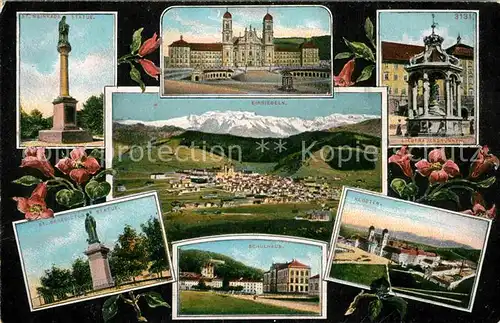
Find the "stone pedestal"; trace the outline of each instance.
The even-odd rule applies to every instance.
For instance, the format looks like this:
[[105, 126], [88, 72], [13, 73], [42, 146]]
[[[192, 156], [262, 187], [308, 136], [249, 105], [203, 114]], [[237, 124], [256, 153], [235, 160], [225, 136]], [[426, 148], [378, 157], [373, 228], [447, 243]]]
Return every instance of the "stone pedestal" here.
[[89, 245], [87, 249], [84, 253], [88, 256], [92, 280], [94, 290], [106, 288], [114, 286], [115, 284], [113, 279], [111, 273], [107, 256], [110, 250], [110, 249], [99, 243], [94, 243]]
[[93, 140], [92, 135], [88, 132], [78, 127], [76, 123], [76, 108], [77, 100], [69, 96], [62, 97], [59, 97], [53, 101], [54, 108], [53, 109], [53, 126], [51, 130], [43, 130], [39, 131], [39, 140], [44, 142], [53, 143], [77, 143], [92, 142]]
[[444, 137], [449, 136], [463, 136], [463, 119], [458, 117], [448, 116], [442, 116], [444, 117], [436, 116], [432, 116], [422, 116], [413, 119], [409, 118], [407, 120], [407, 134], [410, 136], [440, 136]]

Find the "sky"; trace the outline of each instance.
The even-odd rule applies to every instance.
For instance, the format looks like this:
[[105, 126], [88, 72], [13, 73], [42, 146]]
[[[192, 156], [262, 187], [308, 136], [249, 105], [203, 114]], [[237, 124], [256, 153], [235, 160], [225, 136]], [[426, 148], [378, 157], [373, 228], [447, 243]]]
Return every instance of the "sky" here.
[[[28, 112], [36, 108], [40, 110], [47, 117], [53, 114], [53, 107], [52, 102], [59, 94], [59, 55], [57, 51], [58, 35], [58, 25], [61, 15], [30, 15], [26, 14], [19, 17], [19, 48], [20, 66], [19, 85], [21, 106]], [[79, 101], [78, 108], [80, 109], [85, 101], [92, 95], [98, 95], [103, 92], [103, 87], [107, 85], [114, 85], [116, 67], [114, 61], [116, 56], [115, 49], [115, 19], [113, 14], [84, 15], [67, 14], [66, 22], [70, 26], [69, 39], [72, 49], [69, 55], [69, 77], [70, 95]]]
[[[256, 28], [259, 36], [261, 38], [263, 18], [269, 8], [269, 14], [273, 15], [274, 37], [307, 37], [330, 35], [331, 18], [329, 12], [325, 8], [316, 6], [291, 6], [289, 7], [249, 7], [241, 8], [231, 7], [227, 8], [232, 15], [233, 37], [243, 35], [246, 27]], [[208, 43], [221, 42], [222, 17], [227, 9], [222, 7], [208, 8], [194, 7], [190, 8], [172, 8], [164, 13], [162, 20], [163, 54], [168, 55], [167, 46], [173, 42], [180, 39], [180, 34], [187, 42], [197, 42]]]
[[455, 44], [458, 36], [460, 34], [462, 43], [476, 48], [476, 21], [477, 17], [475, 13], [460, 14], [456, 12], [432, 12], [414, 12], [410, 13], [406, 12], [383, 12], [379, 13], [379, 25], [380, 39], [383, 41], [389, 41], [424, 46], [423, 38], [431, 34], [432, 17], [431, 14], [435, 13], [435, 22], [438, 24], [434, 32], [444, 38], [443, 47], [447, 48]]
[[[449, 240], [468, 245], [476, 249], [482, 249], [487, 232], [488, 222], [481, 219], [458, 215], [445, 210], [431, 209], [417, 205], [406, 203], [401, 200], [390, 199], [360, 192], [349, 190], [345, 198], [345, 202], [342, 215], [342, 225], [353, 225], [368, 228], [372, 225], [376, 228], [381, 229], [387, 228], [389, 231], [400, 231], [412, 233], [424, 237], [431, 237], [435, 239]], [[362, 203], [363, 199], [368, 199], [371, 203]]]
[[[254, 112], [259, 115], [283, 117], [298, 117], [307, 119], [339, 113], [344, 114], [364, 114], [381, 116], [381, 93], [374, 92], [354, 93], [335, 93], [334, 99], [288, 99], [284, 100], [276, 99], [202, 99], [160, 99], [157, 93], [124, 93], [114, 92], [112, 98], [112, 121], [126, 120], [157, 121], [194, 114], [199, 115], [209, 111], [239, 111]], [[260, 105], [255, 103], [268, 101], [277, 102], [285, 102], [287, 105]]]
[[[127, 223], [141, 233], [140, 224], [147, 222], [151, 218], [158, 218], [156, 199], [152, 195], [131, 200], [112, 204], [100, 205], [94, 208], [80, 211], [76, 210], [50, 219], [26, 222], [16, 225], [17, 233], [26, 272], [30, 286], [38, 284], [38, 279], [46, 269], [50, 269], [52, 264], [64, 268], [71, 268], [71, 262], [80, 257], [86, 260], [84, 253], [88, 245], [86, 240], [88, 236], [85, 230], [85, 216], [88, 212], [95, 218], [98, 237], [101, 243], [112, 250], [119, 235]], [[54, 219], [56, 223], [50, 224]]]
[[248, 266], [268, 271], [272, 263], [282, 263], [289, 262], [295, 259], [302, 263], [311, 266], [311, 276], [321, 273], [322, 253], [322, 248], [319, 246], [303, 243], [275, 240], [253, 239], [238, 240], [234, 239], [213, 241], [197, 243], [181, 246], [179, 250], [203, 250], [223, 254], [243, 263]]

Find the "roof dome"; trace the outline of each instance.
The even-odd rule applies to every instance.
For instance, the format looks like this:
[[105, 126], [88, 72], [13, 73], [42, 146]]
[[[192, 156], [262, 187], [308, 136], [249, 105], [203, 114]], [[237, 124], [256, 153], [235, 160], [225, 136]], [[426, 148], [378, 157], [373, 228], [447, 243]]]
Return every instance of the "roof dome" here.
[[271, 20], [272, 22], [273, 18], [268, 12], [264, 17], [263, 20], [266, 21]]
[[223, 18], [232, 18], [231, 12], [230, 14], [229, 11], [226, 11], [223, 16]]

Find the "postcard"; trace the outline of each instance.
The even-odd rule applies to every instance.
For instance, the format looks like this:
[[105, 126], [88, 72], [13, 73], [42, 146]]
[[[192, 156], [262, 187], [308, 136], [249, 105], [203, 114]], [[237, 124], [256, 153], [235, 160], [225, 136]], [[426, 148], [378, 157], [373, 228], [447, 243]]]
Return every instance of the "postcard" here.
[[378, 10], [377, 15], [377, 29], [378, 53], [377, 71], [378, 85], [388, 87], [388, 125], [388, 134], [389, 146], [408, 145], [422, 146], [427, 145], [464, 145], [473, 146], [478, 144], [479, 106], [478, 88], [479, 84], [479, 47], [478, 40], [479, 12], [471, 10]]
[[211, 97], [229, 96], [235, 97], [254, 96], [270, 96], [329, 97], [333, 96], [332, 83], [332, 14], [327, 7], [316, 5], [273, 5], [267, 6], [238, 5], [230, 7], [216, 6], [171, 6], [163, 12], [160, 25], [162, 42], [161, 53], [161, 95], [170, 97], [174, 96]]
[[385, 277], [390, 283], [392, 293], [399, 296], [464, 311], [471, 312], [473, 307], [492, 220], [405, 201], [362, 190], [345, 187], [338, 213], [332, 238], [329, 261], [325, 276], [327, 280], [368, 289], [373, 281]]
[[21, 261], [30, 309], [35, 311], [158, 285], [173, 282], [173, 274], [164, 227], [156, 192], [151, 192], [96, 205], [57, 213], [54, 218], [32, 221], [16, 221], [13, 225]]
[[312, 240], [285, 236], [247, 234], [243, 235], [222, 235], [173, 242], [174, 265], [180, 279], [173, 285], [173, 319], [205, 320], [218, 319], [322, 319], [326, 318], [326, 283], [323, 279], [322, 275], [326, 258], [326, 243]]
[[342, 88], [330, 99], [290, 99], [286, 100], [252, 99], [205, 99], [203, 105], [197, 104], [197, 99], [159, 99], [157, 93], [158, 88], [148, 88], [145, 93], [138, 92], [136, 88], [106, 88], [107, 125], [108, 141], [106, 165], [115, 169], [117, 173], [113, 180], [112, 196], [123, 196], [153, 189], [159, 193], [169, 238], [173, 241], [211, 235], [235, 233], [263, 233], [292, 235], [326, 241], [331, 238], [332, 219], [339, 201], [342, 185], [350, 185], [381, 192], [385, 179], [383, 163], [387, 150], [381, 149], [384, 124], [385, 88]]
[[80, 146], [104, 148], [104, 122], [103, 87], [116, 85], [116, 60], [117, 56], [116, 41], [116, 13], [110, 12], [17, 12], [17, 148], [40, 146], [52, 148], [68, 148]]

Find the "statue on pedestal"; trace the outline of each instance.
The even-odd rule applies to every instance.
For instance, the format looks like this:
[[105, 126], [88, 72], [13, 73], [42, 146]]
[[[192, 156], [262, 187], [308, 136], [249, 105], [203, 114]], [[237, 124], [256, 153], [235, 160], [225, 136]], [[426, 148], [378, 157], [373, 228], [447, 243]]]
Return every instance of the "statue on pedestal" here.
[[87, 243], [91, 244], [96, 243], [100, 243], [100, 242], [97, 235], [95, 219], [88, 213], [86, 214], [85, 223], [85, 229], [88, 235]]
[[59, 38], [58, 45], [63, 45], [61, 44], [67, 45], [65, 44], [69, 45], [68, 35], [69, 33], [69, 26], [66, 22], [66, 16], [63, 16], [60, 21], [59, 24]]

